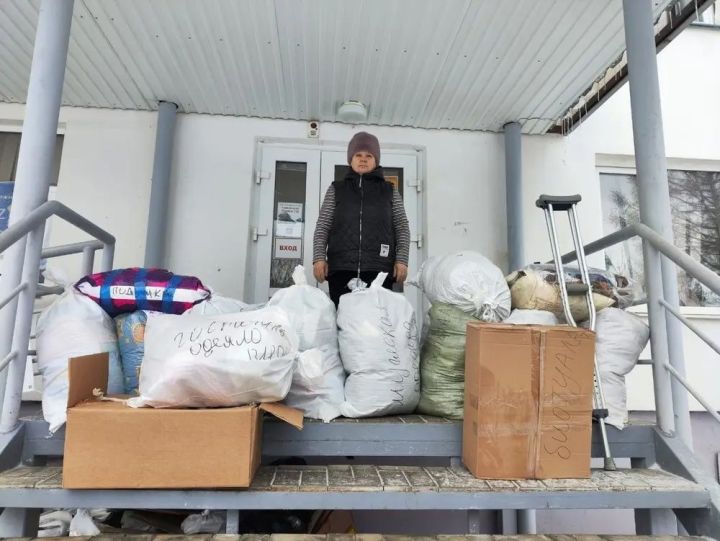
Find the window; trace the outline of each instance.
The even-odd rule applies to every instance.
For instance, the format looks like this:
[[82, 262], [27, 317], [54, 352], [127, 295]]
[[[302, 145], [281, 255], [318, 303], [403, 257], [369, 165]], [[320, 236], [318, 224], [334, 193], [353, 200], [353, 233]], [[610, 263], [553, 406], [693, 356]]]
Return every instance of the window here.
[[[668, 174], [675, 245], [697, 260], [714, 271], [720, 273], [720, 171], [669, 170]], [[634, 173], [600, 173], [601, 192], [604, 221], [603, 226], [604, 234], [608, 234], [639, 221], [638, 187]], [[644, 285], [642, 248], [641, 241], [635, 238], [605, 250], [606, 269]], [[680, 301], [682, 306], [720, 306], [720, 297], [678, 269], [678, 281]]]
[[[18, 159], [21, 135], [21, 133], [11, 132], [0, 132], [0, 231], [7, 229]], [[58, 135], [56, 139], [55, 156], [51, 178], [51, 186], [57, 186], [63, 142], [63, 135]]]
[[716, 0], [698, 16], [697, 20], [692, 23], [693, 25], [706, 26], [720, 26], [720, 0]]
[[[14, 181], [16, 173], [19, 149], [20, 145], [21, 133], [9, 132], [0, 132], [0, 182]], [[56, 186], [58, 182], [60, 164], [63, 142], [63, 135], [58, 135], [56, 139], [55, 158], [51, 179], [51, 185]]]
[[293, 285], [292, 274], [296, 266], [303, 264], [303, 243], [306, 201], [307, 171], [307, 163], [276, 161], [275, 188], [273, 215], [275, 220], [274, 225], [270, 284], [270, 288], [284, 288]]

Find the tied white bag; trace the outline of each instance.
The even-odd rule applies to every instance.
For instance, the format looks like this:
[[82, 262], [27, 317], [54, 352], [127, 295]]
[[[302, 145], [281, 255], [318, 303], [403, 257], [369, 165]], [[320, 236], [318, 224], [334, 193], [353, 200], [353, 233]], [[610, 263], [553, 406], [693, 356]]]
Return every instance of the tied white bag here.
[[298, 340], [285, 311], [278, 307], [269, 307], [257, 311], [209, 316], [193, 314], [177, 316], [149, 313], [145, 331], [145, 356], [139, 380], [139, 396], [128, 401], [131, 407], [224, 407], [283, 400], [289, 391], [298, 352]]
[[[596, 326], [596, 354], [599, 376], [602, 386], [606, 405], [609, 414], [605, 421], [621, 430], [628, 423], [627, 399], [625, 377], [635, 366], [640, 355], [648, 342], [650, 334], [650, 328], [641, 319], [633, 314], [617, 308], [607, 308], [597, 313]], [[587, 328], [588, 323], [582, 325]]]
[[68, 362], [70, 358], [104, 352], [109, 353], [108, 380], [108, 394], [119, 394], [123, 392], [123, 378], [114, 322], [99, 305], [76, 291], [70, 286], [55, 302], [42, 312], [38, 320], [36, 329], [37, 337], [36, 341], [38, 366], [42, 375], [43, 387], [42, 406], [44, 418], [49, 424], [50, 433], [54, 433], [65, 423], [68, 397]]
[[490, 322], [501, 322], [510, 315], [511, 305], [510, 290], [500, 269], [479, 253], [471, 251], [462, 251], [457, 253], [440, 257], [432, 257], [424, 262], [417, 276], [409, 284], [421, 288], [432, 304], [441, 303], [453, 305], [483, 321]]
[[403, 295], [385, 289], [381, 286], [388, 273], [380, 273], [368, 289], [358, 289], [340, 297], [338, 316], [340, 354], [345, 370], [348, 374], [345, 385], [345, 401], [340, 409], [345, 417], [362, 417], [412, 413], [415, 409], [420, 397], [420, 383], [418, 341], [415, 313], [412, 306]]
[[508, 324], [529, 325], [539, 325], [554, 326], [560, 324], [559, 320], [556, 315], [551, 312], [541, 310], [523, 309], [514, 309], [508, 318], [503, 322]]
[[212, 292], [209, 298], [191, 307], [183, 315], [189, 314], [210, 315], [226, 314], [244, 312], [256, 310], [266, 305], [262, 304], [247, 304], [242, 301], [222, 296]]
[[341, 415], [340, 406], [344, 400], [345, 373], [339, 357], [335, 306], [328, 296], [318, 288], [308, 285], [303, 266], [296, 266], [292, 276], [295, 285], [277, 291], [268, 302], [268, 306], [278, 306], [286, 310], [293, 328], [298, 336], [300, 353], [314, 348], [318, 350], [318, 355], [304, 355], [298, 362], [290, 390], [285, 400], [286, 405], [302, 410], [306, 417], [318, 419], [328, 422]]

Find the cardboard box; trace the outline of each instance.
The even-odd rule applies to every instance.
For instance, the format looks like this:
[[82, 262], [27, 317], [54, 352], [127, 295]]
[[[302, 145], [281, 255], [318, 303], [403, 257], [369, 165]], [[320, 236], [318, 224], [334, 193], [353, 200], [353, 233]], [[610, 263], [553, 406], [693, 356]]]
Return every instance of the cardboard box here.
[[101, 401], [93, 397], [93, 388], [106, 389], [108, 366], [107, 353], [70, 359], [69, 365], [69, 390], [62, 487], [71, 489], [136, 488], [223, 488], [248, 487], [260, 463], [263, 410], [301, 429], [304, 415], [299, 411], [277, 403], [243, 407], [208, 409], [173, 409], [131, 408], [120, 402]]
[[541, 327], [537, 326], [490, 324], [473, 322], [467, 326], [465, 399], [463, 433], [463, 463], [478, 478], [504, 479], [586, 478], [590, 476], [592, 407], [595, 336], [593, 332], [566, 326]]

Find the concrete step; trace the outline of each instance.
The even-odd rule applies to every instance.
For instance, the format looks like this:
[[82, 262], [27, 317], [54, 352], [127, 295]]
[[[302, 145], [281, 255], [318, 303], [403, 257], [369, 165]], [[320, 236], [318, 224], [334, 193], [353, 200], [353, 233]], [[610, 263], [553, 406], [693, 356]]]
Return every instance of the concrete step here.
[[704, 488], [681, 477], [656, 469], [620, 469], [614, 472], [594, 470], [590, 479], [524, 480], [513, 481], [476, 479], [463, 467], [375, 466], [269, 466], [261, 467], [250, 489], [229, 490], [65, 490], [61, 488], [62, 467], [17, 467], [0, 473], [0, 507], [27, 508], [72, 508], [95, 507], [161, 509], [174, 508], [197, 509], [431, 509], [463, 510], [498, 509], [598, 509], [602, 508], [659, 509], [704, 508], [711, 498]]

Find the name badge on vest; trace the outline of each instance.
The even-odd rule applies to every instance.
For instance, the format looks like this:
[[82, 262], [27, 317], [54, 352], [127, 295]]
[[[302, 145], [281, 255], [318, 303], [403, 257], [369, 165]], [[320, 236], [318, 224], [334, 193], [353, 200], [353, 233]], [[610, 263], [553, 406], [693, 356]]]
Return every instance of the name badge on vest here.
[[381, 244], [380, 255], [380, 257], [388, 257], [389, 253], [389, 249], [390, 249], [389, 245], [385, 244]]

